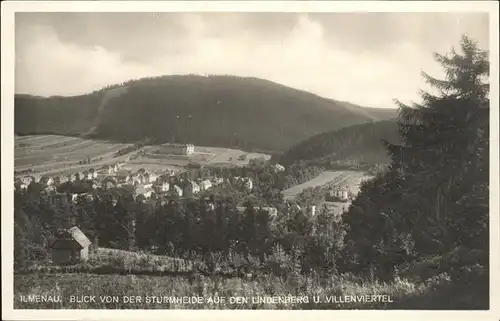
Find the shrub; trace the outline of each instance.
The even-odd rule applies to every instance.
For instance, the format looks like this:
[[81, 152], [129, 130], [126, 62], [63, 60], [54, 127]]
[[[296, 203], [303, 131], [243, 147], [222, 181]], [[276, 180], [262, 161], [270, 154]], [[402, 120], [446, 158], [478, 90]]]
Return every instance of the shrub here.
[[272, 254], [265, 257], [264, 264], [263, 263], [264, 270], [277, 276], [284, 277], [294, 274], [300, 274], [300, 263], [287, 254], [281, 245], [277, 244], [273, 248]]

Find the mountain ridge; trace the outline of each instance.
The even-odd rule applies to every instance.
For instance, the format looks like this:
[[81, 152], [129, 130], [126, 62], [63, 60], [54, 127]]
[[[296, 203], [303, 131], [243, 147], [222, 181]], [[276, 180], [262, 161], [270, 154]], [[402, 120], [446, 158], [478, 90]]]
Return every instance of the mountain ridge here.
[[157, 142], [173, 141], [215, 146], [280, 151], [285, 150], [302, 140], [325, 131], [337, 129], [352, 125], [386, 119], [396, 115], [397, 110], [368, 108], [324, 98], [315, 94], [282, 85], [271, 81], [253, 77], [184, 75], [142, 78], [104, 88], [85, 95], [71, 96], [55, 96], [42, 98], [23, 94], [15, 94], [15, 132], [19, 134], [49, 132], [66, 135], [83, 135], [120, 141], [137, 141], [148, 139]]

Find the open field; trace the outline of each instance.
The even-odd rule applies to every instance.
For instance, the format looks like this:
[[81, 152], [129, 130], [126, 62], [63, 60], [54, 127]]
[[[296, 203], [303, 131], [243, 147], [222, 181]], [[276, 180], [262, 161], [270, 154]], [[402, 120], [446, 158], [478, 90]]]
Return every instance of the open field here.
[[150, 158], [148, 159], [160, 160], [171, 165], [178, 166], [185, 166], [191, 162], [197, 163], [202, 165], [223, 164], [238, 166], [242, 166], [248, 164], [249, 160], [253, 159], [262, 158], [266, 160], [270, 160], [270, 155], [259, 153], [248, 153], [241, 150], [217, 147], [195, 146], [195, 152], [190, 156], [158, 154], [156, 151], [157, 147], [151, 146], [144, 149], [148, 155], [142, 159]]
[[289, 200], [293, 199], [302, 192], [305, 188], [311, 188], [319, 186], [331, 185], [335, 185], [347, 187], [350, 192], [354, 194], [358, 192], [360, 185], [363, 181], [371, 178], [363, 172], [357, 171], [325, 171], [310, 180], [301, 184], [294, 186], [284, 191], [283, 192], [284, 198]]
[[[41, 175], [54, 174], [67, 174], [101, 166], [124, 160], [126, 155], [118, 158], [114, 158], [114, 153], [131, 144], [119, 144], [111, 142], [94, 140], [88, 140], [80, 138], [54, 135], [35, 135], [31, 136], [15, 136], [15, 170], [19, 172], [24, 172], [31, 171], [27, 174], [37, 174]], [[92, 163], [83, 165], [81, 161], [90, 159]]]
[[[270, 155], [259, 153], [247, 153], [243, 151], [234, 149], [223, 148], [213, 147], [195, 147], [195, 155], [198, 154], [199, 155], [208, 154], [212, 156], [207, 160], [208, 164], [221, 163], [225, 163], [239, 166], [246, 165], [250, 159], [264, 158], [266, 160], [270, 160]], [[238, 159], [243, 155], [245, 155], [243, 159]]]
[[[156, 146], [150, 146], [143, 149], [148, 155], [129, 161], [129, 157], [138, 151], [133, 151], [128, 154], [114, 157], [115, 152], [132, 144], [117, 143], [55, 135], [33, 135], [29, 136], [15, 136], [15, 171], [18, 172], [17, 176], [29, 175], [33, 174], [44, 175], [69, 174], [118, 162], [123, 162], [125, 168], [134, 171], [142, 168], [155, 172], [163, 172], [167, 170], [179, 170], [193, 162], [203, 165], [216, 164], [246, 165], [251, 158], [261, 158], [269, 159], [270, 155], [255, 153], [246, 153], [240, 150], [212, 147], [195, 147], [195, 153], [189, 156], [173, 155], [158, 155], [154, 153]], [[80, 162], [88, 159], [92, 159], [90, 164], [83, 164]], [[241, 155], [245, 155], [244, 159], [239, 159]]]

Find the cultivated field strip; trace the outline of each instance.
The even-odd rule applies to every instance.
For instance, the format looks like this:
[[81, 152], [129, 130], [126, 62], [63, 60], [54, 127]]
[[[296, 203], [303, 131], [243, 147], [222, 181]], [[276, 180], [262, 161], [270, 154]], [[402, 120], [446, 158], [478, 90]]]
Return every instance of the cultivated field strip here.
[[33, 144], [28, 147], [20, 147], [16, 148], [15, 153], [15, 158], [22, 158], [28, 156], [34, 156], [48, 154], [52, 154], [62, 152], [66, 152], [69, 150], [73, 150], [84, 147], [87, 144], [92, 146], [92, 141], [89, 141], [77, 138], [73, 140], [65, 142], [59, 146], [54, 147], [54, 146], [50, 147], [34, 144]]
[[91, 164], [85, 165], [81, 165], [77, 163], [72, 162], [69, 164], [65, 164], [60, 162], [55, 166], [48, 167], [46, 166], [41, 168], [43, 171], [38, 172], [35, 174], [42, 175], [67, 175], [87, 170], [92, 169], [97, 169], [105, 165], [109, 165], [113, 164], [117, 162], [125, 162], [126, 158], [130, 156], [130, 154], [126, 154], [119, 157], [113, 158], [107, 158], [97, 162]]
[[[36, 141], [40, 142], [44, 140], [56, 137], [63, 137], [65, 136], [49, 135], [30, 135], [26, 136], [16, 136], [15, 140], [20, 142], [26, 143], [31, 142], [36, 142]], [[73, 138], [71, 137], [64, 137], [67, 138]]]
[[[131, 144], [115, 143], [104, 141], [87, 140], [79, 138], [50, 135], [41, 135], [39, 136], [16, 136], [15, 161], [15, 170], [21, 172], [32, 171], [22, 175], [35, 174], [41, 175], [54, 174], [68, 174], [93, 168], [98, 168], [104, 165], [114, 163], [119, 161], [123, 161], [130, 155], [124, 155], [115, 158], [114, 156], [117, 151]], [[89, 164], [80, 164], [79, 162], [89, 158], [93, 161]], [[18, 146], [26, 143], [25, 147]]]
[[25, 167], [41, 165], [55, 165], [56, 163], [65, 164], [69, 162], [78, 164], [78, 162], [88, 157], [92, 159], [99, 158], [112, 157], [114, 153], [125, 146], [124, 144], [115, 144], [111, 145], [106, 143], [97, 143], [93, 145], [91, 141], [83, 150], [77, 149], [72, 151], [59, 153], [48, 150], [46, 153], [38, 153], [38, 155], [31, 155], [26, 157], [15, 159], [15, 166], [21, 170]]
[[[72, 141], [79, 141], [83, 140], [80, 138], [65, 136], [46, 135], [42, 135], [39, 137], [32, 136], [32, 138], [20, 142], [27, 145], [28, 146], [24, 147], [19, 146], [18, 148], [40, 148], [51, 145], [51, 144], [60, 143], [64, 143]], [[16, 144], [20, 143], [16, 139]]]

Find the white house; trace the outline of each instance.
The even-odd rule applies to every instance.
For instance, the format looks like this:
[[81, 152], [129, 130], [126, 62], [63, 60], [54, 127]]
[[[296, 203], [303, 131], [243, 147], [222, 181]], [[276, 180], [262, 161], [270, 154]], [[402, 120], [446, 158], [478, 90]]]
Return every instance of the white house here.
[[169, 182], [165, 181], [161, 182], [159, 182], [155, 183], [155, 190], [158, 192], [168, 192], [170, 188], [170, 186]]
[[274, 207], [261, 207], [260, 209], [265, 211], [270, 215], [268, 216], [275, 217], [277, 214], [277, 209]]
[[156, 181], [158, 177], [158, 175], [154, 174], [156, 173], [150, 172], [149, 175], [149, 182], [152, 183]]
[[215, 186], [219, 185], [223, 183], [224, 179], [219, 177], [214, 177], [212, 180], [213, 185]]
[[200, 189], [202, 190], [206, 190], [210, 189], [213, 185], [211, 181], [209, 180], [203, 180], [200, 184]]
[[50, 186], [54, 184], [54, 179], [51, 177], [47, 176], [43, 176], [40, 180], [40, 184], [41, 184], [45, 186]]
[[152, 192], [154, 192], [150, 189], [143, 187], [138, 187], [135, 192], [136, 196], [142, 195], [147, 199], [151, 198]]
[[278, 173], [279, 172], [285, 171], [285, 167], [279, 164], [275, 164], [275, 169]]
[[84, 171], [82, 174], [84, 175], [80, 176], [81, 181], [82, 179], [87, 180], [92, 180], [93, 176], [89, 171]]
[[308, 214], [312, 216], [314, 216], [316, 213], [316, 205], [311, 205], [313, 206], [309, 206], [308, 209]]
[[246, 177], [244, 180], [244, 185], [245, 189], [248, 189], [246, 190], [251, 191], [253, 188], [253, 182], [251, 178]]
[[192, 193], [197, 194], [195, 193], [199, 193], [201, 189], [200, 188], [200, 187], [196, 182], [192, 181], [191, 183], [192, 189]]
[[28, 189], [28, 185], [24, 183], [20, 182], [16, 182], [15, 187], [15, 189], [23, 190], [27, 190]]
[[112, 167], [115, 173], [116, 172], [117, 172], [123, 169], [123, 163], [117, 162], [119, 163], [117, 163]]
[[59, 184], [63, 184], [69, 181], [69, 178], [67, 177], [68, 176], [63, 175], [59, 176]]
[[185, 188], [185, 194], [189, 193], [196, 194], [200, 192], [200, 187], [196, 182], [192, 181], [189, 180], [186, 185]]
[[25, 176], [20, 179], [21, 184], [23, 184], [27, 186], [29, 186], [34, 180], [34, 178], [30, 176]]
[[174, 195], [181, 197], [183, 196], [183, 191], [178, 185], [174, 185], [173, 189], [171, 190]]
[[159, 153], [167, 154], [184, 155], [190, 155], [194, 153], [194, 145], [190, 144], [174, 144], [168, 143], [160, 146], [158, 150]]
[[348, 196], [348, 191], [345, 189], [340, 189], [336, 191], [336, 196], [342, 200], [348, 200], [349, 194]]

